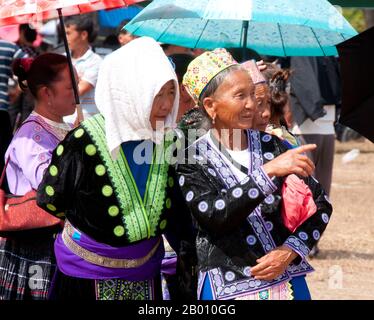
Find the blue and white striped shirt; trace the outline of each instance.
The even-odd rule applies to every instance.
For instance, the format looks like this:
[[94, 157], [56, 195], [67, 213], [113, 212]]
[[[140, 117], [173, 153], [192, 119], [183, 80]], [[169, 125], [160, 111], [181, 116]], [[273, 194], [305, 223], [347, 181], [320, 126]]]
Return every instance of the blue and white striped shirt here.
[[18, 46], [13, 43], [4, 40], [0, 40], [0, 110], [6, 111], [9, 105], [8, 86], [8, 80], [12, 75], [11, 66], [14, 59], [26, 57], [27, 56]]

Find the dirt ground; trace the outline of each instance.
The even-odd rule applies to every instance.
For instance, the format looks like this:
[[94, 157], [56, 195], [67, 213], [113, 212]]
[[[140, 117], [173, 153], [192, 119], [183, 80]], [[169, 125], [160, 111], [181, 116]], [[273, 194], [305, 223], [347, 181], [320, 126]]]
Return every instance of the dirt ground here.
[[[307, 277], [313, 300], [357, 300], [374, 300], [374, 207], [373, 203], [374, 197], [374, 144], [366, 140], [361, 142], [337, 143], [334, 163], [333, 180], [331, 194], [331, 199], [334, 209], [333, 215], [320, 243], [320, 255], [310, 261], [316, 271]], [[360, 155], [352, 161], [345, 164], [341, 161], [345, 154], [354, 148], [360, 149]]]

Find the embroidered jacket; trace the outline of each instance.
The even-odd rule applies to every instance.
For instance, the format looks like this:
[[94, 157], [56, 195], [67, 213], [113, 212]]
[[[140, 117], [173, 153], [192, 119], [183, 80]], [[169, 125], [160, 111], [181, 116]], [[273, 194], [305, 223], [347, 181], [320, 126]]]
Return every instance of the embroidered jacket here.
[[[83, 122], [81, 126], [68, 134], [65, 140], [61, 142], [53, 152], [52, 161], [45, 174], [38, 190], [38, 205], [54, 215], [62, 218], [66, 217], [72, 225], [98, 242], [119, 247], [165, 233], [168, 229], [177, 234], [181, 232], [175, 220], [181, 219], [185, 206], [178, 187], [174, 182], [174, 171], [167, 163], [159, 161], [158, 157], [162, 155], [162, 147], [155, 147], [153, 162], [150, 166], [144, 198], [140, 197], [138, 190], [125, 156], [122, 152], [116, 161], [112, 160], [106, 145], [104, 130], [105, 124], [102, 115], [97, 115]], [[175, 216], [174, 222], [170, 217]]]
[[[223, 153], [204, 136], [186, 149], [185, 158], [176, 167], [182, 192], [189, 207], [198, 230], [196, 241], [200, 290], [206, 275], [210, 278], [214, 299], [231, 299], [245, 294], [259, 291], [289, 280], [293, 277], [314, 271], [305, 259], [311, 249], [319, 239], [326, 227], [332, 212], [332, 207], [321, 185], [311, 176], [304, 180], [311, 190], [317, 207], [317, 212], [303, 223], [292, 233], [282, 224], [281, 213], [281, 186], [284, 179], [276, 178], [270, 179], [261, 166], [287, 150], [277, 137], [249, 129], [247, 133], [251, 160], [248, 176], [242, 181], [238, 181]], [[286, 272], [273, 281], [255, 280], [250, 274], [250, 267], [256, 265], [256, 260], [280, 245], [287, 245], [300, 255], [288, 268]], [[191, 164], [191, 154], [195, 162]]]

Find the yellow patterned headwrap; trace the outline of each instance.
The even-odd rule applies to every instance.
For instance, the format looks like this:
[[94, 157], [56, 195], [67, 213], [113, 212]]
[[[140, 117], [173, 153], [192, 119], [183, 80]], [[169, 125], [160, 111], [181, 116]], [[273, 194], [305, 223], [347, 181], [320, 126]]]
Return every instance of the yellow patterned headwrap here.
[[224, 48], [221, 48], [205, 52], [193, 60], [189, 65], [186, 73], [183, 78], [183, 84], [196, 103], [198, 103], [200, 96], [211, 80], [217, 75], [224, 70], [233, 65], [237, 65], [238, 64], [228, 52]]

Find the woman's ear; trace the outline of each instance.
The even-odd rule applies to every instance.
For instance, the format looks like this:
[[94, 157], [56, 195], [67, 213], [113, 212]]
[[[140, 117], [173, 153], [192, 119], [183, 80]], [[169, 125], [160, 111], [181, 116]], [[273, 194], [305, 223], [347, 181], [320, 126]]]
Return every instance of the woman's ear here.
[[189, 94], [185, 87], [181, 82], [179, 85], [180, 97], [181, 95], [181, 97], [186, 95], [190, 95]]
[[216, 118], [216, 109], [214, 101], [215, 100], [211, 97], [205, 97], [203, 101], [203, 106], [209, 116], [212, 120]]
[[45, 101], [49, 100], [50, 96], [49, 88], [45, 86], [42, 86], [38, 91], [38, 96], [40, 100]]
[[180, 90], [180, 96], [183, 97], [190, 97], [192, 100], [193, 98], [190, 94], [188, 90], [185, 85], [184, 86], [182, 82], [179, 86]]

